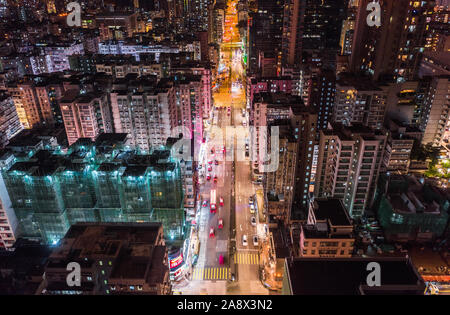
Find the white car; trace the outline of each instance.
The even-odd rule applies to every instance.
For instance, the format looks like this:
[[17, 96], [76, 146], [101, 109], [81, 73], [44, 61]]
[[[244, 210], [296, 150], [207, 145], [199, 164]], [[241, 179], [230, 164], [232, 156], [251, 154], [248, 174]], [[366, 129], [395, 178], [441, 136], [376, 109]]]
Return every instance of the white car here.
[[248, 246], [247, 236], [245, 235], [243, 235], [242, 240], [243, 247], [244, 246]]
[[253, 244], [254, 246], [258, 246], [258, 238], [255, 234], [253, 237]]
[[253, 204], [251, 204], [250, 207], [250, 213], [253, 214], [255, 213], [255, 208]]
[[252, 226], [256, 226], [256, 219], [253, 215], [251, 218], [251, 222]]

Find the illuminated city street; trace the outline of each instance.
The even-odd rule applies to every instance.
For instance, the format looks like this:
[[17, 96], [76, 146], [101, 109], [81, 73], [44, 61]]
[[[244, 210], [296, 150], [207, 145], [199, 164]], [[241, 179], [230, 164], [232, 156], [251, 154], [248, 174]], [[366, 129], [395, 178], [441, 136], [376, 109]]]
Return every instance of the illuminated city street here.
[[[199, 171], [201, 201], [208, 201], [208, 207], [201, 207], [198, 217], [199, 229], [200, 251], [197, 264], [191, 272], [190, 283], [186, 285], [186, 279], [180, 284], [180, 288], [175, 287], [175, 291], [182, 294], [241, 294], [267, 294], [268, 290], [264, 288], [260, 280], [260, 245], [253, 243], [253, 236], [257, 235], [260, 240], [265, 237], [263, 223], [259, 223], [258, 213], [250, 214], [249, 197], [254, 195], [256, 190], [251, 181], [250, 159], [244, 156], [245, 148], [244, 143], [249, 138], [248, 117], [248, 111], [242, 112], [246, 108], [245, 87], [246, 78], [242, 63], [242, 53], [235, 6], [237, 1], [229, 1], [224, 27], [225, 31], [222, 45], [219, 72], [223, 71], [222, 80], [219, 87], [213, 96], [215, 105], [213, 124], [207, 132], [206, 145], [206, 157]], [[210, 213], [210, 202], [211, 190], [216, 190], [217, 202], [220, 197], [224, 197], [224, 206], [218, 206], [217, 214]], [[234, 211], [236, 232], [234, 240], [230, 234], [230, 211]], [[231, 239], [236, 243], [236, 252], [230, 256], [228, 252]], [[218, 219], [223, 219], [223, 229], [218, 229]], [[219, 263], [220, 254], [225, 257], [224, 264]], [[232, 271], [231, 264], [236, 265], [237, 271], [235, 275]], [[251, 217], [256, 218], [256, 224], [252, 226]], [[247, 244], [243, 245], [243, 236], [247, 237]], [[215, 236], [209, 237], [213, 227]], [[217, 174], [218, 180], [215, 184], [213, 179]], [[219, 165], [215, 165], [214, 160], [219, 161]], [[233, 172], [233, 160], [236, 169]], [[212, 179], [207, 180], [208, 173]], [[224, 155], [223, 150], [224, 145], [226, 150]], [[212, 171], [207, 171], [210, 166]], [[235, 278], [233, 282], [231, 277]]]
[[450, 0], [67, 0], [0, 0], [0, 296], [91, 295], [116, 296], [112, 301], [122, 303], [120, 296], [145, 296], [146, 308], [153, 296], [165, 296], [165, 312], [272, 311], [276, 314], [291, 312], [312, 295], [332, 296], [353, 295], [450, 295]]

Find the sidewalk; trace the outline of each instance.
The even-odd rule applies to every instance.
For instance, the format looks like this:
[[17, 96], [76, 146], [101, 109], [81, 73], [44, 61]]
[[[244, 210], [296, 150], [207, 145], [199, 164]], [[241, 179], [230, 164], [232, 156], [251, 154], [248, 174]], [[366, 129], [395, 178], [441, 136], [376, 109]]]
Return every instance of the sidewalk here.
[[256, 197], [259, 222], [261, 223], [265, 223], [266, 222], [264, 212], [265, 207], [264, 202], [264, 194], [263, 189], [256, 188]]
[[227, 295], [227, 281], [211, 281], [207, 280], [199, 281], [189, 281], [183, 279], [184, 283], [180, 283], [177, 287], [173, 286], [173, 291], [176, 293], [180, 293], [183, 295]]

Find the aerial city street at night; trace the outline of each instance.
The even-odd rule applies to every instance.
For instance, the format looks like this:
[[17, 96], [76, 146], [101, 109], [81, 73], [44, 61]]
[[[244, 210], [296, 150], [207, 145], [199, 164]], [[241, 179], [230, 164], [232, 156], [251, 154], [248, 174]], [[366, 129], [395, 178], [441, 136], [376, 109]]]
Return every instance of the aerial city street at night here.
[[167, 295], [179, 300], [178, 310], [208, 311], [218, 305], [190, 301], [189, 296], [222, 296], [222, 309], [278, 310], [271, 303], [284, 295], [450, 295], [450, 113], [450, 0], [61, 0], [0, 0], [0, 238], [0, 295]]

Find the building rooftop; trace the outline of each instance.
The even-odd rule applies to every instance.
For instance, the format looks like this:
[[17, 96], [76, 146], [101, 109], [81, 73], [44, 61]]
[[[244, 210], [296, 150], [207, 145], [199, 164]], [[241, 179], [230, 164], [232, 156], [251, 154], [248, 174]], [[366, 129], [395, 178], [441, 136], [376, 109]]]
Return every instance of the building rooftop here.
[[375, 135], [381, 135], [381, 131], [377, 130], [374, 130], [369, 127], [365, 126], [361, 124], [354, 124], [350, 126], [345, 126], [339, 123], [332, 123], [332, 129], [326, 129], [321, 131], [325, 135], [330, 136], [334, 136], [332, 135], [338, 136], [341, 140], [345, 140], [349, 141], [353, 140], [355, 135], [359, 135], [363, 137], [364, 140], [375, 140]]
[[309, 224], [302, 225], [302, 230], [306, 239], [352, 239], [355, 238], [350, 234], [331, 234], [330, 232], [330, 228], [327, 223], [318, 223], [315, 225], [307, 225]]
[[125, 133], [102, 133], [96, 138], [95, 142], [95, 146], [98, 147], [114, 147], [118, 145], [119, 144], [125, 144], [127, 138], [127, 134]]
[[383, 90], [368, 77], [357, 76], [352, 74], [346, 73], [340, 73], [338, 79], [336, 82], [336, 90], [339, 90], [340, 87], [351, 87], [357, 90], [358, 91], [379, 91]]
[[[289, 276], [288, 280], [290, 284], [293, 295], [349, 295], [372, 294], [423, 294], [425, 287], [424, 282], [409, 259], [405, 258], [379, 257], [362, 258], [357, 257], [353, 258], [315, 259], [317, 258], [296, 258], [292, 260], [286, 260], [287, 271]], [[367, 265], [371, 262], [377, 262], [381, 268], [381, 287], [368, 287], [366, 284], [367, 277], [371, 271], [367, 271]]]
[[51, 252], [51, 249], [47, 246], [34, 242], [19, 238], [16, 242], [11, 250], [0, 250], [0, 295], [8, 295], [12, 294], [17, 295], [21, 295], [25, 294], [30, 295], [34, 295], [39, 286], [44, 272], [44, 268]]
[[320, 221], [324, 220], [329, 220], [333, 226], [351, 226], [352, 224], [347, 212], [342, 203], [340, 199], [314, 199], [314, 212], [316, 220]]

